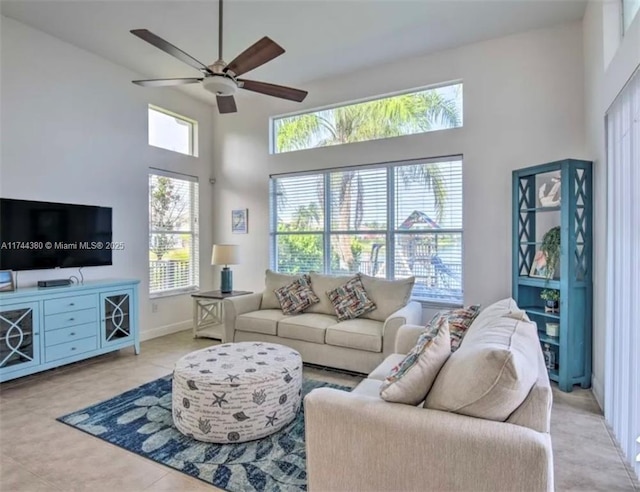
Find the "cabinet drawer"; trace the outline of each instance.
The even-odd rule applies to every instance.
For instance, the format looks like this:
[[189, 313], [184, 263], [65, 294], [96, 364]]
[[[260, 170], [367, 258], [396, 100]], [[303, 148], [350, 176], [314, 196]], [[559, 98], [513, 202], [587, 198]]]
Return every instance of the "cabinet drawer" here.
[[45, 344], [47, 347], [77, 340], [98, 335], [98, 323], [89, 323], [70, 327], [47, 331], [45, 334]]
[[45, 331], [63, 328], [84, 324], [97, 322], [98, 317], [97, 313], [97, 309], [93, 308], [94, 309], [87, 309], [79, 311], [75, 311], [45, 316]]
[[45, 353], [46, 362], [50, 362], [56, 360], [61, 359], [83, 353], [92, 351], [97, 349], [97, 337], [86, 338], [56, 345], [46, 348]]
[[45, 315], [55, 314], [92, 308], [97, 308], [97, 297], [94, 295], [82, 295], [80, 296], [73, 296], [55, 299], [46, 300], [44, 301]]

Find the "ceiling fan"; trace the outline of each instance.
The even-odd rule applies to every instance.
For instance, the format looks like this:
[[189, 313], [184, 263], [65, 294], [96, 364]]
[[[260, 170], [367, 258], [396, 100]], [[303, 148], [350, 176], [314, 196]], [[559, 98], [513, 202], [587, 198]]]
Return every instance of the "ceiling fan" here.
[[201, 72], [203, 77], [137, 80], [133, 80], [135, 84], [146, 87], [161, 87], [201, 83], [203, 88], [215, 94], [217, 102], [219, 113], [232, 113], [238, 110], [233, 96], [238, 88], [298, 102], [302, 102], [307, 95], [307, 91], [258, 81], [237, 78], [242, 75], [268, 62], [284, 53], [284, 49], [268, 37], [264, 37], [244, 51], [228, 64], [223, 61], [222, 56], [223, 39], [222, 35], [223, 1], [219, 0], [219, 19], [218, 60], [208, 67], [185, 52], [146, 29], [134, 29], [129, 32]]

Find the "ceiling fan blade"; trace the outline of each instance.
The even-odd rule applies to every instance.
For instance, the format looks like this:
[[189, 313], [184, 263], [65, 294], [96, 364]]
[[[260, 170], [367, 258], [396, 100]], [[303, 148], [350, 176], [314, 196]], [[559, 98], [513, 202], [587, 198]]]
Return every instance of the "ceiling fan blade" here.
[[159, 49], [187, 64], [195, 69], [209, 73], [212, 71], [204, 64], [194, 58], [175, 46], [156, 35], [146, 29], [135, 29], [130, 31], [131, 33]]
[[172, 78], [170, 79], [157, 79], [137, 80], [131, 81], [135, 84], [146, 87], [161, 87], [183, 85], [197, 83], [203, 80], [203, 78]]
[[268, 83], [243, 79], [238, 79], [239, 82], [242, 82], [242, 88], [248, 90], [276, 97], [290, 100], [298, 102], [302, 102], [309, 92], [302, 90]]
[[237, 112], [236, 104], [233, 96], [220, 96], [216, 96], [218, 109], [221, 114], [232, 113]]
[[262, 65], [284, 53], [284, 49], [268, 37], [265, 36], [244, 51], [228, 64], [224, 71], [232, 71], [236, 76], [241, 75]]

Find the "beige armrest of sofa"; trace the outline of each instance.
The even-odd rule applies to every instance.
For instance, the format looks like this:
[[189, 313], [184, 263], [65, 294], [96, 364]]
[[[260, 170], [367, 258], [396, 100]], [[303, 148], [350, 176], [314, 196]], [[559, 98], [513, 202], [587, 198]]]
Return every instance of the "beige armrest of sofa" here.
[[479, 419], [406, 405], [389, 403], [379, 399], [327, 388], [313, 390], [304, 400], [305, 410], [308, 483], [310, 492], [351, 491], [449, 491], [453, 490], [476, 491], [542, 491], [553, 490], [553, 465], [550, 436], [521, 426]]
[[412, 301], [405, 306], [389, 316], [385, 321], [383, 328], [383, 353], [386, 355], [394, 353], [396, 336], [400, 327], [406, 324], [420, 324], [422, 319], [422, 307], [420, 303]]
[[223, 342], [234, 342], [235, 323], [236, 317], [242, 314], [259, 310], [262, 299], [262, 293], [255, 293], [226, 299], [224, 300], [224, 318], [225, 323], [224, 328], [224, 337]]
[[414, 324], [406, 324], [401, 326], [396, 335], [394, 353], [403, 354], [407, 354], [416, 344], [419, 337], [425, 330], [425, 326]]

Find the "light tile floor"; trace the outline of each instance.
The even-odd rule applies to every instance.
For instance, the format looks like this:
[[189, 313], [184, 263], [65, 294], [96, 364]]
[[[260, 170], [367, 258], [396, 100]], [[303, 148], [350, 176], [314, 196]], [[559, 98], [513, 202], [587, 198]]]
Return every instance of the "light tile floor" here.
[[[57, 417], [111, 397], [171, 372], [174, 361], [188, 352], [210, 345], [212, 340], [192, 339], [190, 330], [144, 342], [140, 356], [135, 356], [131, 349], [122, 351], [0, 385], [0, 491], [114, 491], [123, 492], [147, 490], [158, 491], [193, 491], [216, 490], [209, 485], [55, 421]], [[599, 408], [590, 391], [577, 390], [569, 394], [556, 391], [552, 417], [552, 432], [557, 490], [593, 491], [640, 490], [630, 470], [625, 464], [605, 424]], [[349, 386], [356, 385], [360, 378], [307, 367], [304, 374], [310, 377]]]

